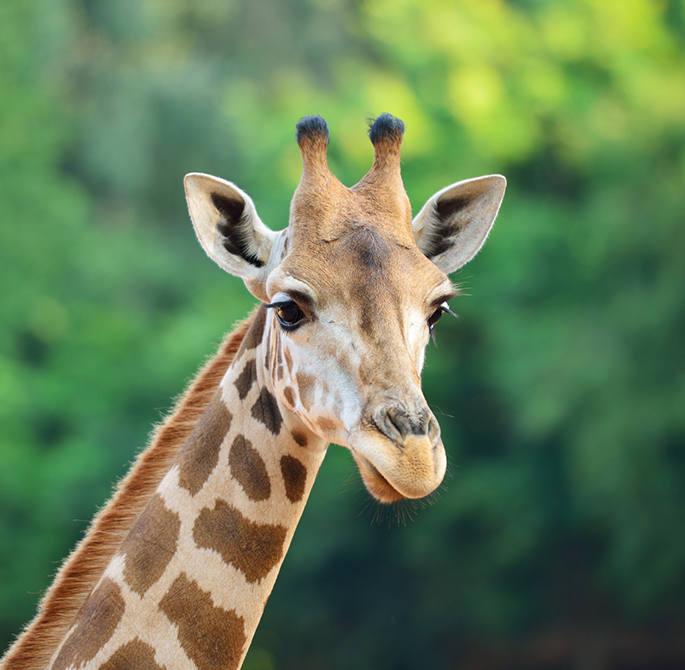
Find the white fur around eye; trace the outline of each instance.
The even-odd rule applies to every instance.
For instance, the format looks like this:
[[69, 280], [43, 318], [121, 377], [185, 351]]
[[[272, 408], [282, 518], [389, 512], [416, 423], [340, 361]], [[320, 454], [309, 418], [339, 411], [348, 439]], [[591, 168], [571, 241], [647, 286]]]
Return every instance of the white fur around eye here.
[[275, 294], [271, 299], [271, 304], [273, 304], [292, 301], [292, 298], [285, 292], [282, 291]]

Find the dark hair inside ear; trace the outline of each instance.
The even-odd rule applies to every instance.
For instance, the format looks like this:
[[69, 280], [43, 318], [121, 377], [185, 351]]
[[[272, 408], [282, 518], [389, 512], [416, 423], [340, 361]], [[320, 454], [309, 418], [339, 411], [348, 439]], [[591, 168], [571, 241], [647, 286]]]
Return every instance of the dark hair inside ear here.
[[467, 207], [472, 202], [472, 198], [466, 197], [456, 197], [454, 198], [446, 198], [443, 200], [439, 200], [436, 204], [436, 210], [439, 217], [444, 220], [448, 219]]
[[263, 263], [251, 249], [247, 229], [249, 225], [244, 217], [245, 203], [240, 200], [224, 196], [217, 193], [212, 193], [211, 198], [213, 204], [219, 213], [221, 218], [217, 225], [217, 230], [223, 239], [222, 244], [229, 253], [239, 256], [249, 263], [257, 267], [262, 267]]
[[448, 251], [453, 245], [460, 232], [461, 226], [458, 222], [457, 216], [472, 203], [472, 198], [466, 197], [455, 197], [437, 201], [435, 205], [435, 211], [430, 231], [424, 243], [424, 254], [431, 259]]

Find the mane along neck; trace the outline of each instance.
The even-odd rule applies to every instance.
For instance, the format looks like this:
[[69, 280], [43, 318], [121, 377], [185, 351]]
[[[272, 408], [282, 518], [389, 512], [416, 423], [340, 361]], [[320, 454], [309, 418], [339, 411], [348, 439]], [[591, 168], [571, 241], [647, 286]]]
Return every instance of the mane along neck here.
[[138, 457], [128, 473], [121, 481], [109, 502], [95, 517], [87, 533], [61, 567], [53, 583], [42, 599], [37, 615], [10, 649], [0, 663], [1, 670], [38, 670], [44, 668], [72, 625], [79, 611], [176, 458], [217, 390], [256, 315], [254, 313], [237, 326], [224, 340], [218, 351], [203, 367], [180, 398], [167, 419], [153, 431], [149, 445]]

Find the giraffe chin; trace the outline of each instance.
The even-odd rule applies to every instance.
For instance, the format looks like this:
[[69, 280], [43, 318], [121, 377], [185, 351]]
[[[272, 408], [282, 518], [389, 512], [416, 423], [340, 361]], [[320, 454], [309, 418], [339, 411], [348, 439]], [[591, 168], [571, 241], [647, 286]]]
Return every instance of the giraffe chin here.
[[446, 470], [446, 456], [441, 442], [434, 443], [428, 437], [410, 436], [400, 445], [379, 434], [370, 435], [365, 431], [354, 440], [350, 440], [349, 446], [366, 488], [372, 496], [382, 503], [390, 504], [406, 498], [415, 499], [425, 497], [434, 491], [442, 481]]
[[386, 504], [392, 504], [406, 498], [394, 488], [369, 461], [354, 453], [357, 465], [366, 488], [373, 497], [380, 502]]

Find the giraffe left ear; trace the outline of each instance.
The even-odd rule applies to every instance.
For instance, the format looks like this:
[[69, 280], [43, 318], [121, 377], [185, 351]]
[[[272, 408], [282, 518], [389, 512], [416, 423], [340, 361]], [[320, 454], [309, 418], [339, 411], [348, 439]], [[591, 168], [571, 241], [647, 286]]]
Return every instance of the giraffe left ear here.
[[452, 273], [473, 258], [483, 245], [498, 213], [505, 192], [506, 180], [502, 175], [491, 175], [458, 182], [443, 189], [431, 197], [413, 220], [414, 237], [420, 250], [441, 270], [447, 274]]
[[190, 215], [199, 241], [206, 252], [218, 265], [231, 274], [242, 277], [250, 291], [261, 300], [267, 300], [264, 285], [270, 269], [269, 262], [278, 234], [263, 224], [250, 197], [235, 185], [222, 179], [201, 173], [192, 173], [185, 176], [184, 184]]

